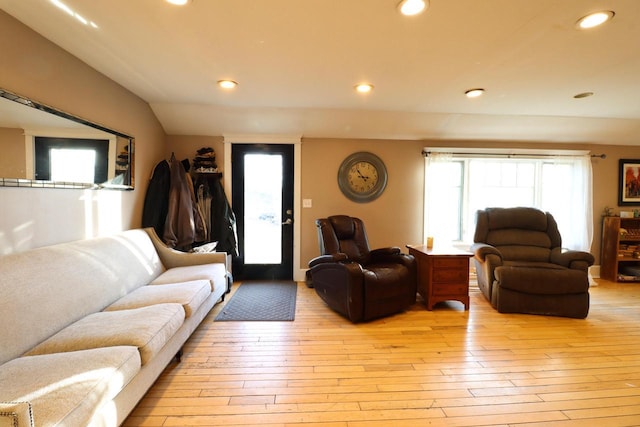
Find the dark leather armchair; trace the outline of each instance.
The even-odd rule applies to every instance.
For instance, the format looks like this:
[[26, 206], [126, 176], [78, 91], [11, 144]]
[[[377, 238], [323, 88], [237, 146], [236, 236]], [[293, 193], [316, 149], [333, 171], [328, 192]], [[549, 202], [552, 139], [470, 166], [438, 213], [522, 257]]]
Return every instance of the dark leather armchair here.
[[410, 255], [401, 253], [400, 248], [394, 247], [370, 250], [364, 223], [360, 219], [342, 215], [337, 215], [316, 220], [321, 255], [309, 262], [312, 286], [329, 307], [354, 322], [366, 321], [396, 313], [404, 310], [415, 303], [417, 288], [415, 259]]
[[477, 272], [478, 285], [485, 296], [500, 313], [523, 313], [560, 316], [575, 318], [585, 318], [589, 310], [589, 290], [588, 267], [594, 263], [594, 257], [590, 253], [578, 251], [563, 251], [561, 247], [561, 237], [555, 220], [552, 215], [533, 208], [519, 207], [515, 208], [488, 208], [477, 212], [474, 243], [471, 248]]

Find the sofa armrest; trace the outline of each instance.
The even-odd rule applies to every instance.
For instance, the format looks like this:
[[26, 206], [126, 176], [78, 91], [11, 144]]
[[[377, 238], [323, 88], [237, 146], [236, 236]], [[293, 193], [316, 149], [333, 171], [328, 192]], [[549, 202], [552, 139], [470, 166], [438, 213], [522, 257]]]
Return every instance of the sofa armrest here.
[[554, 248], [551, 253], [550, 260], [553, 263], [561, 265], [568, 268], [584, 270], [594, 264], [595, 260], [593, 255], [587, 252], [571, 250], [563, 251], [559, 248]]
[[499, 260], [499, 264], [502, 264], [502, 255], [500, 251], [494, 247], [488, 244], [484, 243], [474, 243], [470, 248], [470, 250], [479, 261], [485, 262], [485, 258], [489, 255], [493, 255], [497, 256]]
[[175, 250], [166, 246], [158, 236], [153, 228], [145, 228], [152, 241], [162, 263], [167, 269], [178, 267], [194, 265], [211, 264], [217, 263], [225, 265], [227, 271], [231, 271], [231, 267], [227, 261], [227, 254], [223, 252], [197, 253], [188, 253]]
[[33, 417], [32, 406], [30, 402], [0, 402], [0, 425], [4, 425], [22, 427], [34, 427], [34, 421]]

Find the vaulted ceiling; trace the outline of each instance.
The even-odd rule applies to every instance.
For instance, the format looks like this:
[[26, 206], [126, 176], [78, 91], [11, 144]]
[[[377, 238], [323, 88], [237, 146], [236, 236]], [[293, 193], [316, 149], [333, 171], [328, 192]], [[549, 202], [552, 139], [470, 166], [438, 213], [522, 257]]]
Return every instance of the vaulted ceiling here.
[[[640, 137], [640, 0], [433, 0], [425, 13], [409, 18], [398, 13], [396, 0], [193, 0], [183, 8], [158, 0], [0, 0], [3, 10], [148, 102], [168, 134], [209, 135], [248, 134], [281, 134], [314, 137], [450, 140], [504, 140], [637, 145]], [[614, 10], [614, 19], [599, 28], [578, 31], [575, 24], [580, 17], [596, 10]], [[375, 85], [370, 94], [357, 94], [353, 87], [362, 81]], [[463, 95], [466, 89], [484, 87], [485, 95], [471, 100]], [[239, 82], [234, 90], [222, 90], [215, 83], [222, 78]], [[590, 91], [594, 95], [580, 99], [573, 96]], [[79, 18], [96, 25], [84, 25]]]

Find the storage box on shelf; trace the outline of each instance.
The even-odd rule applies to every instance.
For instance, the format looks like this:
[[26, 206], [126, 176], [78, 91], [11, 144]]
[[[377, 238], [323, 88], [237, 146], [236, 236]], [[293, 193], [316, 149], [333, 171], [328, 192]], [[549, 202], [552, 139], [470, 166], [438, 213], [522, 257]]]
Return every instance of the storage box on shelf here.
[[601, 258], [601, 277], [608, 280], [621, 282], [628, 281], [640, 281], [640, 218], [623, 218], [610, 216], [604, 218], [603, 227], [602, 249]]

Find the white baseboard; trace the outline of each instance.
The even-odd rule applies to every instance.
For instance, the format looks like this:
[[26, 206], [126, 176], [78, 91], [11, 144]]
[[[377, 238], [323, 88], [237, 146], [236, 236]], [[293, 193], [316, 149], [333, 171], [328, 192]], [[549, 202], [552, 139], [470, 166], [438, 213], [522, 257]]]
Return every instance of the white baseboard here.
[[589, 282], [590, 286], [594, 286], [592, 287], [598, 286], [598, 283], [591, 279], [601, 278], [600, 277], [600, 265], [594, 265], [590, 267], [589, 268], [588, 272], [589, 276]]
[[296, 271], [294, 271], [294, 281], [299, 282], [305, 282], [306, 272], [309, 269], [299, 269]]

